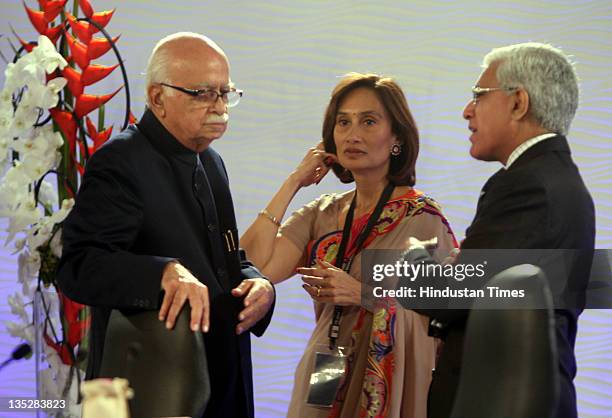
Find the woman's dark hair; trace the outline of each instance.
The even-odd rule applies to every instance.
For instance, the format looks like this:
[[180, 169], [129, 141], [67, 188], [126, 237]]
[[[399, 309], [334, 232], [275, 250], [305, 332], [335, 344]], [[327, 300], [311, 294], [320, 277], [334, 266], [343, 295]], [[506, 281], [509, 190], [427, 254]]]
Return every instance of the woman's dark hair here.
[[[391, 120], [391, 128], [401, 147], [401, 152], [398, 156], [391, 155], [388, 177], [389, 181], [399, 186], [404, 185], [414, 186], [416, 179], [415, 168], [419, 147], [419, 139], [417, 127], [411, 114], [403, 91], [393, 79], [373, 74], [349, 73], [343, 78], [333, 90], [330, 101], [326, 110], [323, 123], [322, 134], [324, 145], [327, 152], [336, 154], [336, 148], [334, 140], [334, 129], [339, 106], [345, 97], [352, 91], [358, 88], [368, 88], [375, 92], [385, 109]], [[339, 164], [334, 162], [332, 169], [341, 182], [348, 183], [354, 181], [352, 173]]]

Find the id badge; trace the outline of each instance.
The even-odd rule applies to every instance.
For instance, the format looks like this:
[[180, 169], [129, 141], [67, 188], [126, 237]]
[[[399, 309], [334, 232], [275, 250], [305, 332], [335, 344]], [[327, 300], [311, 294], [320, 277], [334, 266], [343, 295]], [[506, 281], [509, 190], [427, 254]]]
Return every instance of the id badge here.
[[314, 367], [310, 376], [309, 387], [306, 403], [314, 406], [327, 407], [331, 407], [341, 384], [345, 376], [348, 357], [346, 348], [338, 347], [331, 349], [325, 345], [317, 345], [314, 355]]

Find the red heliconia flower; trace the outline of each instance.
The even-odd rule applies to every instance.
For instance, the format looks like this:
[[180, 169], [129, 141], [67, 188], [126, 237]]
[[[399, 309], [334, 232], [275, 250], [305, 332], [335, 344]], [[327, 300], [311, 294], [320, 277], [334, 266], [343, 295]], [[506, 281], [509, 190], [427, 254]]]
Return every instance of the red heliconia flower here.
[[15, 35], [20, 43], [23, 47], [28, 53], [32, 51], [34, 47], [38, 46], [37, 45], [35, 42], [27, 42], [25, 41], [17, 35], [15, 33]]
[[91, 39], [92, 35], [92, 26], [88, 22], [82, 21], [78, 21], [71, 13], [66, 13], [67, 20], [70, 22], [70, 27], [72, 28], [73, 32], [83, 44], [88, 45]]
[[86, 117], [86, 122], [87, 132], [90, 138], [93, 140], [96, 138], [98, 133], [96, 128], [95, 126], [89, 117]]
[[85, 171], [85, 167], [77, 161], [74, 161], [75, 166], [81, 177], [84, 175]]
[[40, 3], [43, 11], [36, 11], [26, 6], [24, 1], [24, 7], [32, 24], [39, 34], [47, 36], [54, 44], [56, 42], [63, 29], [63, 23], [49, 28], [49, 23], [53, 21], [62, 10], [67, 0], [55, 0], [53, 1], [47, 1], [43, 3]]
[[71, 51], [72, 58], [79, 66], [83, 70], [89, 65], [90, 59], [88, 48], [87, 46], [79, 41], [69, 34], [67, 34], [66, 38]]
[[108, 141], [112, 134], [113, 130], [113, 126], [110, 126], [110, 127], [100, 132], [98, 132], [98, 136], [97, 141], [94, 142], [94, 147], [93, 152], [97, 151], [102, 145]]
[[84, 336], [86, 335], [91, 323], [91, 317], [89, 316], [83, 320], [79, 320], [68, 324], [68, 334], [67, 332], [68, 346], [71, 348], [73, 348], [80, 344]]
[[75, 105], [74, 112], [77, 118], [81, 118], [99, 107], [103, 104], [110, 100], [115, 95], [120, 91], [123, 86], [121, 86], [114, 92], [110, 94], [95, 96], [97, 95], [93, 95], [83, 94], [78, 97]]
[[85, 15], [86, 17], [91, 18], [94, 12], [89, 0], [79, 0], [79, 6]]
[[46, 35], [51, 41], [54, 45], [57, 41], [57, 40], [63, 31], [64, 27], [63, 23], [53, 27], [49, 27], [46, 32]]
[[67, 84], [73, 96], [76, 97], [80, 96], [83, 92], [84, 87], [82, 81], [82, 74], [78, 72], [73, 68], [67, 65], [62, 71], [62, 75], [67, 79]]
[[[92, 60], [98, 58], [106, 53], [113, 45], [105, 38], [92, 38], [88, 46], [88, 51], [87, 49], [88, 57]], [[114, 45], [120, 37], [120, 35], [113, 38], [112, 42]]]
[[51, 1], [39, 2], [44, 13], [45, 18], [47, 22], [52, 22], [57, 17], [64, 7], [67, 1], [68, 0], [49, 0]]
[[112, 126], [102, 131], [98, 132], [96, 128], [89, 117], [86, 118], [87, 131], [89, 136], [93, 141], [93, 147], [88, 148], [90, 155], [97, 151], [110, 137], [112, 133], [113, 128]]
[[62, 343], [56, 343], [50, 338], [46, 332], [44, 334], [44, 339], [48, 346], [50, 346], [53, 350], [57, 352], [61, 359], [64, 364], [71, 366], [74, 364], [74, 356], [72, 352], [66, 344]]
[[36, 11], [26, 6], [25, 1], [23, 4], [25, 9], [32, 24], [39, 34], [44, 35], [46, 34], [47, 26], [47, 22], [44, 15], [44, 12], [40, 11]]
[[[116, 9], [112, 9], [112, 10], [94, 13], [91, 17], [91, 20], [96, 23], [96, 24], [104, 29], [111, 19]], [[98, 32], [96, 25], [91, 25], [92, 34]]]
[[49, 110], [50, 113], [54, 121], [56, 122], [64, 136], [65, 140], [68, 141], [71, 150], [75, 150], [77, 124], [72, 113], [67, 111], [63, 111], [56, 107]]
[[112, 66], [106, 66], [95, 64], [90, 64], [83, 72], [81, 79], [84, 86], [87, 86], [97, 82], [98, 81], [103, 79], [107, 76], [119, 66], [119, 64]]
[[85, 305], [81, 304], [70, 299], [62, 293], [58, 291], [58, 295], [63, 308], [64, 316], [69, 323], [72, 323], [77, 321], [79, 317], [80, 312], [85, 308]]

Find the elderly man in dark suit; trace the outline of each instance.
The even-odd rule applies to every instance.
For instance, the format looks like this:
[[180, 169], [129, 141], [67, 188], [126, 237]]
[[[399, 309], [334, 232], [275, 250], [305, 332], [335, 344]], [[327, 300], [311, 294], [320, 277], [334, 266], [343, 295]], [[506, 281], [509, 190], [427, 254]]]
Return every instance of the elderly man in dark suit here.
[[[578, 105], [578, 81], [573, 65], [564, 53], [548, 44], [525, 43], [494, 49], [483, 60], [483, 70], [473, 90], [473, 99], [466, 106], [463, 113], [470, 131], [470, 155], [477, 160], [500, 162], [504, 166], [488, 180], [482, 190], [474, 219], [467, 231], [461, 249], [583, 249], [573, 260], [564, 260], [568, 272], [562, 276], [551, 273], [549, 266], [543, 266], [558, 301], [571, 290], [584, 290], [589, 277], [595, 233], [595, 218], [593, 202], [572, 159], [566, 136]], [[445, 342], [430, 390], [429, 417], [448, 417], [451, 413], [460, 373], [464, 334], [468, 311], [436, 310], [426, 312], [442, 327]], [[576, 417], [576, 398], [573, 382], [576, 372], [574, 349], [580, 307], [571, 304], [555, 311], [555, 327], [561, 388], [555, 417]], [[405, 256], [412, 262], [429, 262], [427, 254], [418, 242], [413, 241], [412, 250]], [[507, 266], [521, 263], [528, 260], [507, 260]], [[458, 263], [469, 261], [459, 255]]]
[[[195, 33], [177, 33], [161, 40], [154, 49], [147, 68], [147, 108], [140, 122], [115, 137], [93, 155], [90, 161], [73, 210], [65, 222], [63, 233], [64, 246], [58, 276], [61, 289], [72, 299], [93, 306], [92, 347], [88, 370], [88, 378], [98, 376], [102, 360], [103, 346], [111, 309], [132, 310], [159, 310], [159, 319], [172, 329], [179, 313], [187, 301], [191, 309], [191, 328], [193, 332], [203, 332], [211, 387], [211, 395], [204, 417], [254, 417], [249, 331], [261, 336], [270, 321], [274, 299], [274, 288], [244, 257], [238, 246], [238, 235], [227, 175], [221, 157], [208, 146], [225, 132], [229, 116], [228, 108], [237, 104], [242, 93], [234, 87], [230, 79], [228, 58], [211, 39]], [[140, 393], [135, 396], [155, 397], [155, 393]], [[158, 387], [164, 391], [163, 380]]]

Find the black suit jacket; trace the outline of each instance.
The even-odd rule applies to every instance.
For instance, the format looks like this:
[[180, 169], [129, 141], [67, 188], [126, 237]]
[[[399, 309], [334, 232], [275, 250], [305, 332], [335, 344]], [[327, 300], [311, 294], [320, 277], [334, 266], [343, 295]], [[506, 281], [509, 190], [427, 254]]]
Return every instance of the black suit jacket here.
[[[531, 147], [514, 162], [508, 170], [502, 168], [488, 180], [482, 190], [474, 220], [467, 230], [460, 249], [583, 249], [570, 259], [555, 260], [543, 266], [558, 304], [565, 295], [574, 294], [586, 288], [589, 277], [595, 238], [595, 216], [593, 202], [572, 159], [566, 138], [561, 135], [545, 140]], [[419, 310], [447, 325], [447, 334], [444, 347], [430, 389], [430, 417], [448, 417], [451, 411], [460, 375], [464, 333], [469, 311], [447, 310], [424, 311]], [[561, 382], [560, 402], [557, 409], [556, 417], [576, 417], [575, 391], [572, 381], [576, 373], [574, 346], [577, 330], [577, 319], [582, 310], [578, 307], [574, 309], [555, 309], [555, 327]], [[425, 251], [413, 251], [409, 256], [411, 262], [432, 262]], [[497, 265], [497, 271], [487, 271], [490, 276], [504, 268], [530, 261], [537, 265], [537, 260], [503, 260], [507, 265]], [[556, 268], [562, 260], [565, 274], [558, 274]], [[456, 263], [471, 263], [460, 255]]]
[[[253, 391], [249, 332], [236, 337], [234, 329], [243, 302], [231, 296], [230, 290], [246, 278], [262, 277], [261, 273], [244, 258], [244, 253], [229, 242], [238, 242], [234, 212], [225, 169], [220, 156], [210, 148], [199, 154], [210, 184], [207, 198], [198, 197], [193, 186], [197, 154], [182, 146], [161, 124], [150, 111], [146, 111], [138, 126], [132, 126], [99, 149], [90, 159], [76, 202], [63, 227], [63, 252], [57, 277], [61, 289], [70, 298], [93, 307], [91, 346], [88, 368], [88, 378], [96, 377], [99, 372], [108, 317], [112, 308], [155, 310], [159, 309], [162, 297], [160, 284], [163, 268], [170, 260], [178, 260], [208, 287], [211, 305], [211, 329], [204, 335], [211, 385], [211, 396], [205, 416], [212, 417], [253, 416]], [[272, 316], [272, 309], [251, 331], [259, 337], [264, 331]]]

